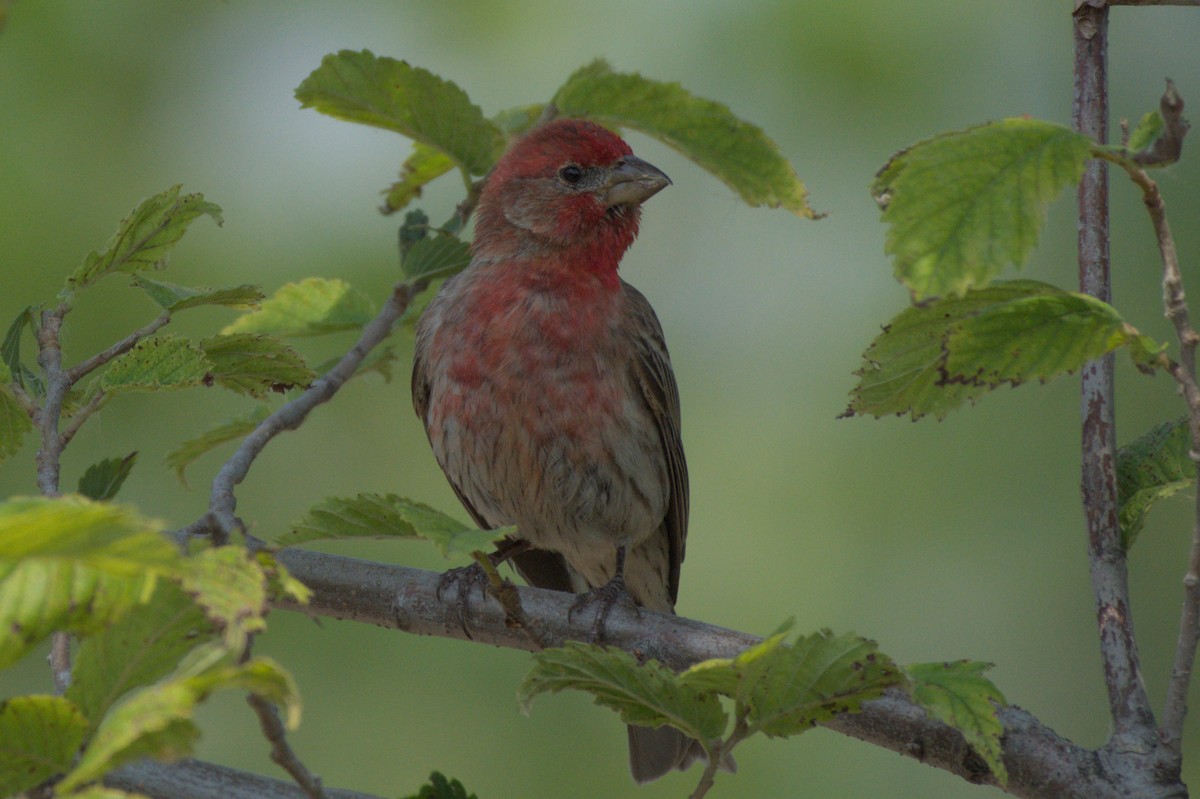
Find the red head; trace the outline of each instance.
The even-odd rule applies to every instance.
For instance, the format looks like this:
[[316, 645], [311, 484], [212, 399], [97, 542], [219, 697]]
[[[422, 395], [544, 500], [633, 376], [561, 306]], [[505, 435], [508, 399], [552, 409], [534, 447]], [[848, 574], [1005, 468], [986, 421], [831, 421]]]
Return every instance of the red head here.
[[659, 169], [633, 156], [630, 147], [618, 136], [596, 123], [574, 119], [561, 119], [539, 126], [515, 142], [495, 166], [480, 199], [473, 250], [476, 257], [491, 260], [550, 256], [570, 267], [581, 266], [614, 276], [618, 262], [637, 234], [641, 203], [671, 182]]

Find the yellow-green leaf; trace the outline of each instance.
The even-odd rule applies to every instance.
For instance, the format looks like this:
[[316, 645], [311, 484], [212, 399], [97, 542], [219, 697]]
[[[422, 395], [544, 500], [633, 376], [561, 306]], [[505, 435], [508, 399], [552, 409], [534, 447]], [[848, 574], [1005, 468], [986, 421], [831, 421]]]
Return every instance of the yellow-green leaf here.
[[1004, 698], [997, 687], [982, 674], [992, 665], [984, 662], [962, 660], [955, 662], [913, 664], [906, 668], [914, 701], [924, 707], [930, 716], [959, 730], [966, 740], [985, 761], [1001, 785], [1006, 784], [1008, 775], [1002, 759], [1001, 738], [1003, 734], [1003, 727], [997, 715], [997, 707], [1005, 704]]
[[316, 376], [296, 351], [275, 337], [264, 334], [240, 333], [214, 336], [200, 341], [200, 346], [211, 365], [210, 375], [224, 388], [260, 399], [271, 392], [281, 393], [296, 387], [306, 388]]
[[270, 298], [262, 302], [258, 310], [243, 315], [222, 330], [222, 334], [247, 333], [263, 333], [295, 337], [319, 335], [346, 330], [358, 330], [376, 314], [373, 304], [367, 296], [344, 281], [333, 279], [309, 278], [297, 283], [285, 284]]
[[194, 438], [185, 441], [167, 455], [166, 463], [174, 472], [180, 483], [187, 487], [185, 472], [189, 466], [206, 453], [225, 443], [243, 438], [250, 433], [271, 414], [270, 406], [258, 405], [249, 413], [224, 422]]
[[99, 383], [101, 389], [111, 392], [175, 389], [201, 385], [212, 366], [200, 348], [186, 338], [172, 335], [157, 335], [142, 340], [129, 351], [113, 361], [101, 376]]
[[13, 796], [36, 786], [56, 774], [66, 771], [70, 766], [85, 734], [87, 720], [73, 703], [62, 697], [36, 695], [15, 697], [0, 703], [0, 796]]
[[1190, 457], [1191, 445], [1190, 429], [1186, 418], [1181, 418], [1156, 426], [1117, 451], [1118, 516], [1124, 545], [1126, 549], [1132, 546], [1142, 529], [1146, 515], [1156, 502], [1193, 486], [1196, 481], [1196, 465]]
[[195, 288], [182, 286], [162, 281], [152, 280], [138, 273], [133, 279], [133, 284], [139, 287], [157, 304], [165, 310], [173, 312], [199, 306], [210, 305], [234, 308], [250, 308], [265, 297], [262, 291], [256, 286], [248, 284], [219, 288]]

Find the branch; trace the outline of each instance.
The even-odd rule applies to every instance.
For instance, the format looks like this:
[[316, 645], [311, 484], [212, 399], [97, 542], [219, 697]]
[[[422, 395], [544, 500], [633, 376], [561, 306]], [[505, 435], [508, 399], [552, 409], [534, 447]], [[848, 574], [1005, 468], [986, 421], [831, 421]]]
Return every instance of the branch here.
[[[308, 606], [280, 599], [275, 607], [321, 616], [357, 621], [417, 634], [469, 640], [461, 624], [456, 598], [438, 599], [438, 573], [296, 549], [286, 549], [275, 554], [280, 563], [315, 592]], [[1181, 784], [1155, 784], [1153, 771], [1129, 760], [1139, 755], [1091, 752], [1065, 740], [1019, 707], [1004, 707], [998, 711], [1004, 727], [1004, 761], [1010, 775], [1006, 790], [1017, 796], [1045, 798], [1173, 797], [1186, 795]], [[829, 729], [883, 747], [957, 775], [973, 783], [996, 784], [993, 776], [956, 730], [931, 718], [899, 691], [864, 705], [862, 713], [843, 715], [825, 724]], [[641, 610], [640, 615], [618, 605], [606, 621], [605, 642], [640, 656], [654, 658], [679, 671], [704, 659], [733, 656], [762, 639], [758, 637], [685, 618]], [[517, 588], [526, 619], [546, 646], [561, 646], [565, 640], [590, 640], [590, 620], [571, 621], [567, 613], [576, 596], [537, 588]], [[496, 600], [470, 602], [465, 615], [470, 641], [531, 651], [536, 648], [529, 635], [506, 624], [506, 613]]]
[[155, 332], [171, 321], [171, 312], [164, 311], [159, 317], [126, 337], [105, 350], [96, 354], [66, 371], [67, 378], [73, 384], [96, 369], [132, 349], [139, 341]]
[[271, 759], [291, 775], [295, 782], [309, 799], [331, 799], [324, 789], [320, 778], [311, 773], [299, 759], [287, 741], [286, 731], [275, 707], [260, 696], [252, 693], [247, 696], [247, 700], [258, 716], [263, 734], [271, 746]]
[[[1086, 365], [1082, 371], [1082, 494], [1088, 534], [1088, 552], [1106, 686], [1114, 729], [1110, 745], [1119, 751], [1148, 750], [1155, 744], [1154, 720], [1140, 670], [1139, 656], [1131, 614], [1126, 556], [1121, 543], [1117, 512], [1117, 492], [1115, 466], [1114, 357], [1111, 353]], [[1108, 9], [1078, 4], [1074, 17], [1075, 64], [1073, 116], [1076, 130], [1104, 144], [1107, 124], [1106, 62]], [[1089, 162], [1079, 188], [1078, 248], [1081, 292], [1111, 302], [1109, 263], [1108, 191], [1106, 164], [1093, 159]]]
[[88, 418], [98, 410], [108, 398], [108, 394], [102, 390], [98, 390], [86, 404], [72, 415], [66, 429], [59, 435], [60, 448], [65, 448], [70, 442]]
[[[308, 799], [303, 790], [291, 784], [250, 773], [192, 759], [186, 759], [170, 764], [166, 764], [145, 760], [117, 769], [104, 777], [104, 784], [110, 787], [143, 794], [158, 799]], [[347, 790], [327, 789], [325, 793], [327, 799], [381, 799], [372, 795]]]
[[331, 399], [345, 382], [353, 375], [369, 351], [389, 335], [395, 322], [405, 311], [413, 296], [426, 287], [423, 281], [413, 285], [402, 283], [395, 285], [391, 296], [375, 319], [365, 325], [358, 341], [332, 369], [317, 380], [296, 399], [284, 405], [265, 419], [243, 441], [232, 457], [223, 465], [212, 484], [209, 515], [221, 535], [225, 536], [242, 527], [235, 515], [236, 505], [235, 487], [243, 481], [255, 459], [272, 439], [283, 431], [297, 428], [315, 407]]

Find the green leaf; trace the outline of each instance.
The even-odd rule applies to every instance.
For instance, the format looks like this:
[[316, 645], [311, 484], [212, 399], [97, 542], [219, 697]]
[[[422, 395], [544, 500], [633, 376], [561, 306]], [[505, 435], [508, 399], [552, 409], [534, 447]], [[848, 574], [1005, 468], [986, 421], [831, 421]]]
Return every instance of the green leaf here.
[[1022, 265], [1037, 241], [1048, 204], [1067, 186], [1079, 182], [1090, 153], [1091, 140], [1062, 126], [1030, 119], [1010, 119], [936, 137], [898, 153], [877, 175], [871, 190], [883, 208], [883, 220], [888, 226], [885, 251], [894, 257], [895, 274], [917, 300], [944, 295], [962, 295], [967, 289], [987, 285], [1007, 264]]
[[243, 315], [222, 330], [222, 334], [245, 333], [263, 333], [294, 337], [319, 335], [346, 330], [357, 330], [374, 317], [375, 310], [371, 301], [366, 295], [343, 281], [334, 279], [309, 278], [297, 283], [285, 284], [257, 310]]
[[216, 548], [204, 549], [186, 559], [182, 586], [202, 608], [221, 634], [227, 647], [232, 651], [239, 651], [244, 648], [248, 635], [266, 629], [265, 618], [267, 610], [267, 579], [263, 568], [244, 546], [233, 544]]
[[911, 413], [914, 420], [932, 412], [939, 419], [968, 399], [973, 401], [989, 389], [985, 386], [960, 382], [946, 382], [943, 370], [947, 354], [945, 341], [951, 330], [964, 320], [995, 304], [1061, 291], [1053, 286], [1032, 281], [1012, 281], [969, 292], [961, 297], [950, 297], [905, 309], [886, 325], [864, 354], [863, 366], [855, 373], [861, 379], [852, 392], [850, 405], [844, 415], [869, 414], [879, 417], [889, 414]]
[[539, 122], [545, 112], [545, 104], [538, 103], [524, 106], [520, 106], [504, 110], [493, 116], [491, 120], [506, 136], [511, 137], [522, 133], [529, 129]]
[[[875, 642], [850, 634], [835, 636], [827, 630], [798, 638], [791, 644], [782, 643], [784, 634], [780, 633], [749, 649], [730, 661], [715, 661], [699, 664], [685, 674], [685, 682], [694, 685], [710, 685], [735, 700], [735, 712], [746, 719], [752, 730], [761, 730], [770, 736], [785, 736], [798, 734], [841, 714], [859, 712], [862, 703], [880, 696], [887, 688], [904, 684], [904, 676], [892, 660], [878, 651]], [[721, 674], [730, 670], [737, 680]]]
[[166, 456], [166, 463], [174, 472], [181, 484], [187, 486], [185, 475], [186, 469], [199, 458], [211, 450], [227, 442], [242, 439], [254, 430], [271, 412], [270, 407], [264, 404], [257, 406], [249, 413], [224, 422], [194, 438], [184, 442]]
[[694, 96], [678, 84], [653, 81], [635, 73], [615, 73], [605, 61], [597, 60], [575, 72], [558, 91], [553, 101], [562, 115], [590, 117], [607, 124], [635, 129], [666, 143], [722, 180], [752, 206], [781, 207], [807, 219], [816, 216], [806, 201], [807, 192], [790, 164], [761, 129], [738, 118], [724, 105]]
[[279, 562], [271, 552], [261, 550], [255, 554], [256, 561], [265, 574], [268, 582], [268, 592], [272, 601], [279, 599], [286, 599], [302, 605], [308, 604], [314, 592], [298, 579], [294, 578], [283, 564]]
[[261, 334], [240, 333], [229, 335], [219, 335], [201, 340], [200, 346], [212, 366], [210, 374], [222, 386], [233, 391], [258, 398], [266, 396], [268, 392], [281, 393], [298, 386], [305, 389], [316, 376], [296, 351], [275, 337]]
[[191, 719], [196, 705], [218, 690], [243, 689], [260, 695], [284, 709], [287, 726], [294, 727], [299, 720], [299, 700], [292, 678], [279, 666], [266, 658], [257, 658], [243, 664], [222, 666], [194, 675], [182, 674], [133, 692], [113, 707], [99, 726], [74, 769], [57, 786], [58, 791], [68, 791], [83, 784], [97, 780], [109, 771], [140, 757], [151, 756], [161, 759], [174, 759], [190, 753], [199, 733]]
[[679, 677], [660, 663], [652, 660], [640, 665], [632, 655], [617, 649], [568, 641], [564, 647], [544, 650], [533, 655], [535, 666], [524, 678], [518, 690], [518, 699], [524, 712], [528, 712], [534, 698], [543, 693], [574, 689], [591, 693], [596, 704], [616, 711], [625, 723], [653, 727], [669, 724], [706, 745], [723, 735], [728, 723], [728, 717], [714, 693], [697, 691], [680, 681]]
[[1194, 485], [1196, 478], [1196, 466], [1190, 457], [1191, 437], [1187, 419], [1181, 418], [1157, 426], [1117, 451], [1118, 515], [1124, 548], [1130, 548], [1142, 530], [1146, 515], [1156, 502]]
[[0, 384], [0, 462], [16, 453], [22, 445], [25, 437], [33, 428], [29, 416], [4, 382]]
[[0, 703], [0, 796], [12, 796], [37, 786], [49, 778], [68, 769], [83, 739], [86, 727], [86, 719], [74, 704], [61, 697], [39, 695], [15, 697]]
[[20, 352], [22, 331], [27, 324], [36, 335], [34, 306], [28, 306], [21, 311], [10, 325], [0, 346], [0, 358], [8, 368], [10, 375], [1, 382], [6, 383], [13, 379], [21, 386], [38, 396], [44, 395], [44, 387], [40, 377], [21, 362]]
[[449, 276], [462, 270], [471, 262], [471, 255], [469, 245], [456, 237], [445, 235], [437, 235], [414, 243], [405, 255], [402, 261], [403, 272], [411, 280], [422, 278], [435, 279]]
[[101, 389], [111, 392], [175, 389], [201, 385], [212, 367], [202, 350], [185, 338], [172, 335], [158, 335], [143, 339], [128, 352], [114, 360], [101, 376], [99, 383]]
[[1110, 305], [1084, 294], [1061, 292], [1046, 292], [994, 304], [948, 328], [944, 346], [947, 353], [944, 364], [945, 382], [964, 382], [994, 387], [1002, 383], [1016, 385], [1031, 379], [1044, 380], [1079, 369], [1088, 361], [1129, 343], [1156, 354], [1164, 348], [1154, 344], [1125, 322]]
[[149, 599], [158, 576], [178, 574], [181, 557], [162, 533], [160, 524], [143, 519], [127, 507], [69, 496], [57, 498], [19, 498], [0, 503], [0, 667], [11, 663], [56, 629], [87, 633], [101, 629], [141, 602]]
[[446, 154], [468, 175], [482, 175], [488, 171], [502, 152], [504, 142], [500, 132], [469, 99], [462, 89], [424, 69], [388, 57], [378, 57], [370, 52], [344, 50], [324, 57], [321, 65], [303, 81], [295, 93], [302, 105], [336, 118], [395, 131]]
[[1163, 131], [1164, 125], [1164, 119], [1159, 111], [1155, 110], [1146, 113], [1132, 132], [1129, 139], [1127, 147], [1128, 151], [1136, 153], [1150, 147]]
[[846, 416], [864, 413], [875, 415], [911, 413], [914, 419], [931, 412], [940, 419], [967, 399], [973, 400], [1002, 384], [1017, 385], [1030, 379], [1046, 380], [1081, 368], [1087, 361], [1121, 346], [1127, 346], [1138, 368], [1147, 372], [1163, 364], [1162, 347], [1124, 322], [1111, 306], [1085, 295], [1066, 292], [1049, 285], [1032, 281], [1010, 281], [931, 301], [906, 309], [889, 323], [864, 354], [864, 362]]
[[219, 288], [190, 288], [166, 282], [152, 280], [139, 274], [133, 277], [133, 284], [139, 287], [157, 304], [165, 310], [173, 312], [189, 308], [210, 305], [234, 308], [247, 308], [255, 306], [265, 296], [257, 286], [249, 284]]
[[71, 684], [65, 695], [79, 706], [90, 721], [89, 729], [94, 730], [111, 706], [131, 690], [150, 684], [171, 673], [186, 653], [214, 637], [213, 627], [198, 604], [174, 583], [160, 581], [150, 602], [131, 610], [112, 626], [84, 639], [75, 658]]
[[445, 776], [435, 770], [430, 776], [429, 782], [425, 785], [415, 794], [411, 795], [405, 799], [477, 799], [476, 794], [469, 794], [460, 782], [455, 779], [448, 780]]
[[1007, 772], [1002, 759], [1001, 737], [1004, 731], [995, 708], [1005, 705], [1005, 699], [995, 685], [982, 675], [992, 664], [964, 660], [951, 663], [930, 663], [909, 665], [906, 670], [911, 684], [911, 693], [914, 701], [924, 707], [930, 716], [959, 730], [970, 745], [985, 761], [1002, 787], [1007, 781]]
[[414, 142], [412, 153], [403, 163], [398, 181], [392, 184], [385, 193], [384, 212], [390, 214], [402, 209], [414, 199], [420, 196], [425, 185], [448, 172], [455, 167], [455, 162], [442, 151], [418, 142]]
[[277, 539], [276, 546], [285, 547], [320, 539], [361, 537], [370, 538], [421, 538], [431, 541], [444, 556], [490, 548], [490, 544], [507, 533], [507, 529], [485, 531], [474, 529], [424, 504], [391, 494], [362, 493], [352, 498], [328, 498], [312, 508], [302, 520], [292, 525], [292, 530]]
[[181, 186], [176, 185], [159, 194], [145, 200], [121, 223], [103, 253], [93, 252], [88, 255], [79, 269], [68, 279], [65, 293], [84, 287], [111, 273], [118, 272], [131, 273], [148, 269], [160, 269], [166, 267], [169, 255], [195, 218], [206, 214], [222, 225], [221, 209], [216, 205], [206, 201], [200, 193], [180, 196]]
[[113, 499], [130, 473], [137, 459], [137, 451], [123, 458], [112, 458], [103, 460], [89, 467], [79, 481], [78, 493], [91, 499], [101, 501]]

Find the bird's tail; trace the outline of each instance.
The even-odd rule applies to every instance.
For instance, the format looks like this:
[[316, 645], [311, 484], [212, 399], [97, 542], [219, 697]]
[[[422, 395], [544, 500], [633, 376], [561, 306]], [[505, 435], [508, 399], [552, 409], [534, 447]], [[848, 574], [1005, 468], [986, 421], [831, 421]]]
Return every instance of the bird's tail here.
[[[673, 769], [686, 770], [696, 759], [705, 759], [705, 753], [699, 742], [668, 726], [655, 728], [633, 725], [628, 725], [628, 736], [630, 767], [634, 780], [640, 784], [650, 782], [663, 776]], [[736, 770], [736, 763], [731, 756], [722, 759], [721, 769], [732, 772]]]

